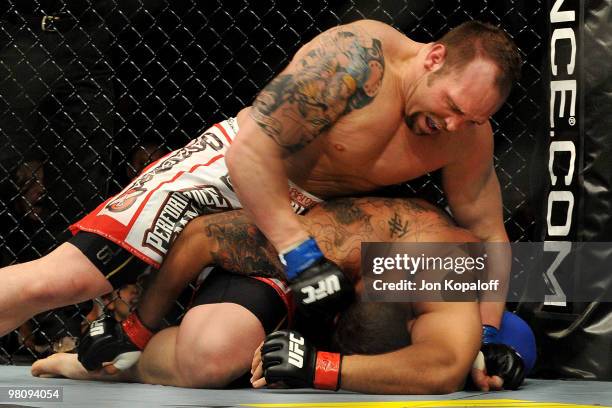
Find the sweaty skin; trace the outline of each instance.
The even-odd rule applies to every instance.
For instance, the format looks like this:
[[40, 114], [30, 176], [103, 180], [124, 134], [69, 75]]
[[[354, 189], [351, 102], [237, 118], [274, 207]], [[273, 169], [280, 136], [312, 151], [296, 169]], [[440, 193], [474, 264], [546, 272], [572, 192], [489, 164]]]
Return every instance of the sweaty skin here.
[[[176, 240], [160, 269], [143, 295], [138, 311], [143, 322], [151, 327], [159, 327], [165, 315], [171, 310], [174, 299], [178, 298], [186, 283], [196, 279], [204, 266], [214, 264], [236, 273], [251, 275], [256, 274], [284, 280], [284, 274], [282, 266], [272, 245], [248, 217], [245, 211], [233, 211], [196, 218], [189, 223]], [[453, 231], [454, 242], [471, 242], [476, 239], [466, 231], [454, 226], [448, 217], [440, 213], [430, 204], [422, 200], [393, 199], [389, 198], [344, 198], [318, 204], [306, 216], [297, 218], [304, 229], [316, 239], [326, 257], [338, 265], [344, 273], [358, 285], [361, 278], [359, 267], [360, 261], [360, 243], [368, 241], [427, 242], [440, 241], [441, 232]], [[171, 294], [169, 288], [176, 288]]]
[[[493, 139], [488, 117], [500, 107], [505, 95], [500, 95], [495, 85], [498, 68], [492, 61], [478, 57], [462, 68], [444, 70], [446, 47], [438, 43], [423, 44], [412, 41], [391, 27], [379, 22], [364, 20], [331, 29], [319, 35], [299, 50], [285, 70], [263, 90], [252, 106], [238, 114], [239, 132], [227, 154], [226, 161], [234, 185], [243, 205], [277, 252], [305, 239], [309, 233], [289, 207], [288, 179], [321, 198], [346, 195], [412, 179], [435, 169], [442, 169], [443, 186], [452, 214], [457, 223], [485, 243], [508, 241], [503, 223], [500, 189], [493, 167]], [[113, 291], [110, 284], [91, 261], [68, 241], [40, 259], [2, 269], [3, 283], [0, 287], [0, 334], [5, 334], [34, 315], [46, 310], [83, 301]], [[189, 282], [179, 280], [181, 270], [163, 269], [141, 302], [144, 310], [141, 317], [145, 325], [155, 329], [164, 309]], [[484, 303], [480, 305], [483, 323], [499, 327], [504, 303]], [[488, 259], [499, 268], [495, 271], [503, 282], [509, 273], [509, 251]]]
[[[344, 359], [342, 382], [344, 388], [364, 392], [389, 393], [429, 393], [450, 392], [459, 389], [479, 348], [480, 322], [476, 303], [419, 302], [405, 305], [411, 308], [417, 317], [409, 323], [412, 336], [412, 345], [398, 351], [378, 356], [351, 356]], [[300, 219], [305, 229], [316, 238], [326, 256], [338, 264], [359, 286], [360, 278], [359, 266], [361, 242], [370, 241], [415, 242], [466, 242], [476, 240], [470, 233], [453, 225], [449, 218], [424, 201], [419, 200], [376, 198], [345, 198], [321, 204]], [[198, 272], [205, 266], [214, 262], [236, 273], [253, 274], [282, 275], [282, 270], [273, 247], [249, 220], [242, 210], [196, 218], [192, 221], [175, 244], [173, 254], [182, 254], [165, 260]], [[137, 365], [121, 373], [109, 375], [102, 372], [88, 373], [81, 367], [75, 355], [55, 355], [35, 363], [32, 368], [33, 375], [42, 376], [62, 375], [70, 378], [151, 382], [165, 384], [180, 385], [172, 375], [171, 359], [163, 357], [175, 342], [172, 328], [162, 331], [154, 336]], [[379, 367], [374, 371], [382, 374], [374, 376], [363, 367]], [[261, 373], [254, 364], [255, 381]], [[492, 382], [496, 379], [489, 377], [482, 380]], [[201, 251], [203, 244], [210, 251]], [[256, 385], [263, 386], [261, 379]]]
[[[288, 179], [313, 194], [322, 198], [348, 195], [410, 180], [437, 169], [442, 169], [444, 190], [455, 220], [484, 242], [508, 242], [503, 222], [499, 184], [493, 168], [493, 137], [488, 119], [501, 105], [504, 98], [494, 85], [498, 69], [491, 61], [477, 58], [462, 70], [453, 70], [445, 75], [435, 75], [444, 65], [446, 50], [441, 44], [425, 44], [414, 42], [390, 26], [374, 21], [364, 20], [327, 30], [301, 48], [286, 68], [259, 95], [252, 106], [240, 112], [238, 119], [240, 130], [225, 159], [238, 196], [256, 224], [279, 253], [305, 239], [308, 233], [290, 207], [287, 191]], [[484, 304], [482, 313], [486, 324], [499, 326], [503, 303]], [[499, 266], [500, 278], [509, 273], [509, 253], [500, 253], [494, 263]]]

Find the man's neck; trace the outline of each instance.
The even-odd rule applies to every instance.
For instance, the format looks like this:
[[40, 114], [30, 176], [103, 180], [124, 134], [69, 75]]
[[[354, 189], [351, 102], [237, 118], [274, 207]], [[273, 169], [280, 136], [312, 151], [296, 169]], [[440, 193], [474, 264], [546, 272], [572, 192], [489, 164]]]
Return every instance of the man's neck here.
[[419, 83], [424, 80], [426, 73], [427, 73], [423, 66], [423, 62], [426, 56], [431, 44], [426, 44], [413, 42], [410, 46], [410, 52], [407, 58], [403, 59], [400, 64], [400, 68], [399, 72], [401, 76], [399, 83], [404, 106], [410, 103], [412, 97]]

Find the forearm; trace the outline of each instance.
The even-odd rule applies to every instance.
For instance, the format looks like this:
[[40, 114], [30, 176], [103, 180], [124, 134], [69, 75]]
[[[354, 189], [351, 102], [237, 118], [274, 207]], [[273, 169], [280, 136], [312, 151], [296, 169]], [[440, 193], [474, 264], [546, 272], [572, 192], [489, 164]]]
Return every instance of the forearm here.
[[276, 251], [242, 210], [203, 216], [192, 220], [175, 240], [160, 269], [153, 276], [141, 299], [138, 309], [138, 314], [143, 324], [150, 329], [157, 329], [161, 324], [165, 315], [170, 311], [175, 301], [190, 282], [194, 281], [206, 266], [217, 265], [231, 272], [246, 275], [261, 275], [283, 279], [284, 275]]
[[207, 265], [214, 264], [234, 273], [245, 275], [261, 275], [280, 279], [284, 279], [283, 267], [279, 260], [276, 250], [247, 215], [244, 210], [202, 217], [201, 235], [202, 243], [200, 251], [206, 252]]
[[[261, 146], [253, 143], [241, 143], [238, 139], [226, 155], [226, 161], [234, 188], [242, 204], [252, 220], [270, 241], [277, 251], [281, 251], [300, 241], [308, 237], [291, 208], [288, 190], [288, 180], [278, 147], [272, 144], [265, 149]], [[241, 132], [258, 132], [257, 125], [248, 120]], [[273, 144], [269, 139], [264, 141]]]
[[498, 328], [500, 327], [502, 316], [505, 309], [506, 299], [509, 286], [512, 258], [510, 245], [505, 234], [501, 234], [490, 238], [485, 243], [485, 249], [487, 256], [487, 280], [499, 280], [499, 284], [498, 289], [494, 292], [486, 292], [481, 295], [479, 308], [483, 325], [489, 325]]
[[195, 280], [205, 266], [212, 264], [211, 240], [204, 234], [203, 223], [205, 216], [191, 221], [176, 239], [165, 257], [160, 269], [152, 275], [138, 305], [137, 312], [143, 324], [150, 329], [157, 329], [161, 326], [163, 319], [170, 311], [174, 303], [189, 283]]
[[469, 369], [464, 363], [462, 368], [451, 356], [439, 353], [429, 345], [412, 345], [404, 349], [394, 352], [381, 355], [367, 356], [361, 355], [345, 356], [342, 361], [341, 384], [342, 389], [365, 393], [388, 394], [442, 394], [457, 391], [463, 384]]
[[497, 301], [499, 302], [488, 301], [480, 302], [479, 307], [482, 323], [483, 325], [487, 325], [495, 327], [500, 328], [501, 321], [506, 304], [505, 302]]
[[[490, 150], [484, 149], [484, 153], [471, 159], [462, 160], [447, 168], [443, 173], [444, 186], [452, 213], [459, 226], [468, 230], [480, 241], [484, 243], [487, 256], [487, 265], [486, 274], [477, 277], [483, 280], [499, 280], [498, 290], [494, 293], [480, 293], [481, 304], [480, 309], [482, 323], [496, 327], [500, 324], [505, 303], [511, 266], [511, 253], [508, 243], [508, 239], [504, 224], [502, 199], [500, 186], [492, 162], [492, 145], [488, 145]], [[491, 130], [487, 125], [483, 134], [484, 140], [490, 140]]]

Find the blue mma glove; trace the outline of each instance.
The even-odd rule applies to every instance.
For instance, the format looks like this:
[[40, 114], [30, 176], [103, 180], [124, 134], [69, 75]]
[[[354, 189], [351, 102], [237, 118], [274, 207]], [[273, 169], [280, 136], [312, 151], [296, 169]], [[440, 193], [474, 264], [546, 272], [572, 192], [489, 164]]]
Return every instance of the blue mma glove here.
[[323, 258], [324, 256], [313, 237], [310, 237], [296, 246], [280, 254], [280, 259], [285, 267], [286, 276], [291, 281], [298, 277], [300, 274]]
[[354, 288], [352, 283], [344, 274], [336, 264], [325, 258], [313, 237], [309, 238], [287, 251], [281, 253], [280, 258], [286, 269], [286, 274], [289, 280], [297, 312], [309, 320], [324, 322], [333, 319], [336, 313], [344, 309], [352, 302], [354, 295]]
[[497, 339], [499, 332], [499, 330], [493, 326], [487, 325], [483, 325], [482, 328], [483, 329], [482, 334], [482, 344], [497, 343], [498, 343]]

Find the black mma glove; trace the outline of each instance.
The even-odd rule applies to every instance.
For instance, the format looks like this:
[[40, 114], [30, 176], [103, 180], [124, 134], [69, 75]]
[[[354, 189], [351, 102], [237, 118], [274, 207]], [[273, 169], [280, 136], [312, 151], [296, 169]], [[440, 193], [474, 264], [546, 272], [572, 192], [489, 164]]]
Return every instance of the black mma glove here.
[[517, 353], [514, 349], [507, 345], [499, 343], [488, 343], [481, 346], [481, 352], [484, 358], [484, 363], [487, 375], [492, 376], [499, 376], [503, 381], [503, 388], [507, 390], [517, 390], [522, 383], [525, 377], [525, 368], [523, 359]]
[[120, 323], [110, 316], [106, 315], [92, 322], [87, 333], [82, 338], [78, 347], [78, 359], [85, 368], [90, 371], [102, 368], [104, 362], [111, 362], [118, 370], [124, 370], [136, 363], [143, 349], [154, 334], [142, 324], [136, 313], [131, 313], [127, 319]]
[[517, 389], [522, 383], [529, 371], [534, 367], [537, 355], [535, 337], [528, 324], [516, 314], [504, 311], [499, 329], [488, 325], [483, 326], [481, 351], [475, 365], [480, 365], [489, 376], [497, 375], [504, 380], [503, 389]]
[[298, 312], [309, 318], [324, 319], [330, 319], [338, 312], [346, 308], [352, 301], [354, 297], [354, 285], [334, 263], [326, 259], [313, 238], [309, 238], [297, 246], [281, 254], [280, 259], [286, 267], [286, 272], [293, 294], [293, 298]]
[[318, 351], [303, 337], [295, 331], [281, 330], [267, 336], [261, 349], [262, 367], [267, 384], [281, 383], [291, 388], [313, 388], [329, 390], [338, 390], [340, 386], [340, 375], [342, 358], [341, 354]]

